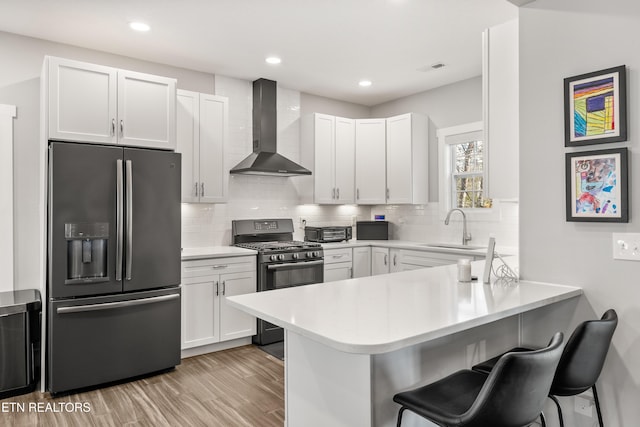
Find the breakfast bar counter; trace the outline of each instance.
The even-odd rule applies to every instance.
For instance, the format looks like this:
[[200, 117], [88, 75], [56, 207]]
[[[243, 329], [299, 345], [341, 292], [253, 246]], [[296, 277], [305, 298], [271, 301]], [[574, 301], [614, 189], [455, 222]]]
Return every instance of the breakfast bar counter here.
[[[397, 407], [392, 401], [393, 394], [434, 380], [521, 343], [521, 314], [578, 298], [582, 293], [581, 288], [533, 282], [505, 283], [494, 280], [492, 284], [458, 282], [456, 265], [451, 265], [278, 290], [230, 297], [228, 301], [231, 305], [284, 328], [285, 332], [285, 372], [286, 426], [394, 426]], [[403, 421], [403, 426], [430, 425], [408, 414]], [[472, 273], [481, 278], [484, 261], [472, 262]], [[517, 259], [506, 259], [513, 266]]]

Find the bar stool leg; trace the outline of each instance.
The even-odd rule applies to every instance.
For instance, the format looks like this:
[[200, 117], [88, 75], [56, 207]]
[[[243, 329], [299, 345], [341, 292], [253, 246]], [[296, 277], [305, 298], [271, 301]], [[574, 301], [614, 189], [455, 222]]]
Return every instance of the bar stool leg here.
[[404, 410], [408, 409], [405, 407], [401, 407], [398, 413], [397, 423], [397, 427], [400, 427], [401, 425], [402, 417]]
[[595, 384], [592, 387], [597, 414], [600, 427], [604, 427], [603, 422], [600, 406]]
[[541, 427], [546, 427], [546, 421], [543, 413], [542, 412], [540, 413]]
[[549, 395], [549, 397], [555, 404], [557, 408], [558, 412], [559, 421], [560, 427], [564, 427], [563, 416], [560, 404], [558, 400], [555, 396], [551, 395]]

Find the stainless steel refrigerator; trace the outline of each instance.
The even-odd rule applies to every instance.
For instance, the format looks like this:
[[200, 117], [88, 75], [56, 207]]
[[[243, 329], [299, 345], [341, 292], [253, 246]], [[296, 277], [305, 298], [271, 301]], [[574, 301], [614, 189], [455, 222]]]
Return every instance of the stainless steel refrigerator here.
[[180, 154], [165, 151], [60, 142], [51, 142], [49, 146], [48, 229], [48, 288], [47, 385], [49, 392], [58, 393], [120, 380], [171, 368], [180, 363], [180, 256], [181, 222], [180, 191], [181, 161]]

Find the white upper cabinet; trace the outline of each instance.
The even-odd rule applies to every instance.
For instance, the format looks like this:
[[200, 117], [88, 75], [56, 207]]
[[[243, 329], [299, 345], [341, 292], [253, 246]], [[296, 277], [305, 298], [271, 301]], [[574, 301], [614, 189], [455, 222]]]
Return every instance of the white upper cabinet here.
[[200, 166], [199, 145], [200, 141], [199, 136], [199, 93], [185, 90], [177, 90], [177, 118], [176, 122], [177, 132], [177, 144], [176, 151], [182, 154], [182, 177], [181, 181], [182, 187], [182, 203], [195, 203], [199, 202], [199, 174]]
[[356, 203], [361, 204], [386, 204], [386, 119], [356, 119], [356, 158], [355, 163]]
[[355, 120], [316, 113], [304, 118], [302, 122], [302, 142], [304, 146], [302, 156], [303, 164], [311, 169], [313, 173], [311, 177], [301, 178], [308, 183], [313, 182], [302, 193], [312, 192], [312, 197], [307, 193], [305, 202], [321, 204], [347, 204], [355, 202], [354, 172], [355, 164]]
[[428, 200], [428, 118], [419, 114], [409, 113], [386, 119], [386, 126], [386, 204], [426, 204]]
[[175, 149], [176, 141], [176, 80], [174, 79], [139, 73], [54, 57], [45, 58], [44, 78], [47, 86], [48, 139], [112, 144], [169, 149]]
[[168, 78], [122, 70], [118, 70], [118, 141], [121, 145], [161, 148], [173, 150], [176, 146], [176, 80]]
[[483, 104], [485, 137], [488, 157], [488, 178], [486, 184], [489, 197], [497, 199], [518, 199], [519, 157], [518, 151], [519, 139], [519, 108], [518, 19], [486, 29], [483, 34]]
[[335, 169], [336, 203], [349, 204], [355, 203], [355, 120], [339, 117], [335, 117]]
[[116, 129], [117, 70], [107, 67], [51, 57], [45, 64], [45, 70], [48, 65], [48, 115], [48, 139], [78, 141], [113, 144], [117, 142]]
[[189, 203], [217, 203], [226, 201], [228, 190], [228, 172], [225, 168], [224, 161], [224, 154], [226, 142], [228, 135], [228, 99], [224, 97], [182, 90], [178, 90], [177, 97], [177, 146], [176, 151], [182, 153], [182, 201]]

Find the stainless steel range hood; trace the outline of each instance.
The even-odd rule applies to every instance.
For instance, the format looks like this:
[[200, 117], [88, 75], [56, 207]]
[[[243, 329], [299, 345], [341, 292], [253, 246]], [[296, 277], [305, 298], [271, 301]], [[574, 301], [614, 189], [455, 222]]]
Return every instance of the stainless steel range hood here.
[[277, 105], [276, 100], [277, 86], [275, 81], [264, 79], [259, 79], [253, 82], [253, 153], [229, 171], [233, 174], [247, 174], [281, 176], [310, 175], [311, 171], [277, 153]]

